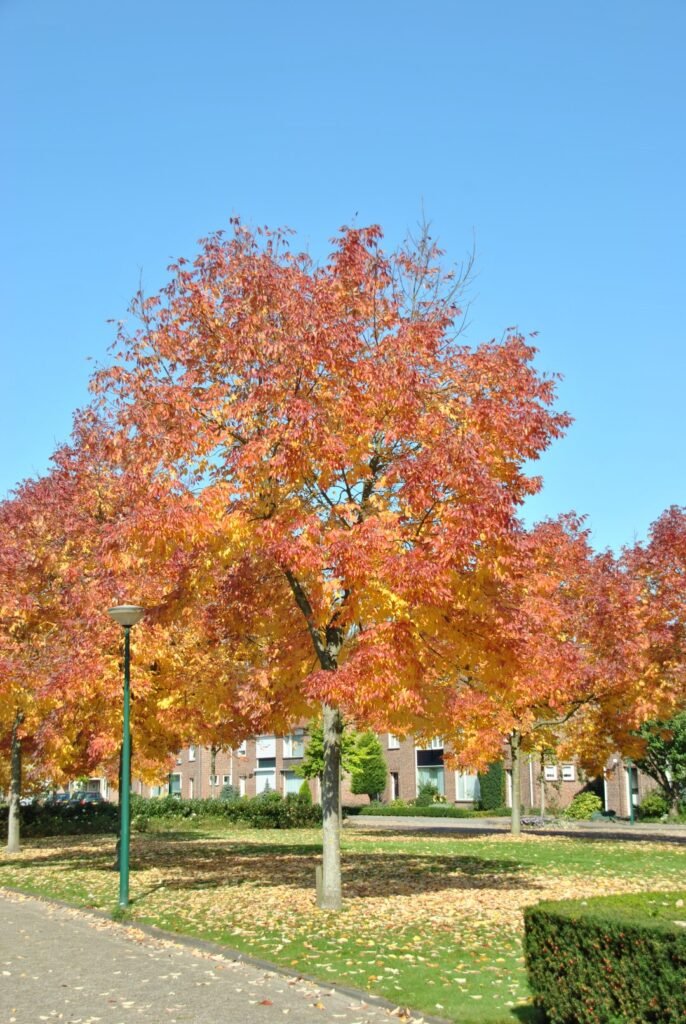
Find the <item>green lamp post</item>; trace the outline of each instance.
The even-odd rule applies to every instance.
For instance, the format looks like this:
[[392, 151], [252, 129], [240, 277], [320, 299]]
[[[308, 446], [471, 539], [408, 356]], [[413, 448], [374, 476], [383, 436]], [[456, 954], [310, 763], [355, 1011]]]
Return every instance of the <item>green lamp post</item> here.
[[124, 629], [124, 672], [122, 762], [120, 801], [120, 841], [119, 864], [119, 905], [126, 908], [129, 903], [129, 879], [131, 752], [130, 707], [130, 632], [132, 627], [139, 622], [145, 612], [143, 607], [130, 605], [112, 607], [107, 614]]

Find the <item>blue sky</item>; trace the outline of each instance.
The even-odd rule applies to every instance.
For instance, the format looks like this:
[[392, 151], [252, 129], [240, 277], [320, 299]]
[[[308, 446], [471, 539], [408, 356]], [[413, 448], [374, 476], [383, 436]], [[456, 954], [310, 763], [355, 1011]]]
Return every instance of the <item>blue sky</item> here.
[[588, 516], [596, 546], [631, 544], [670, 503], [686, 504], [686, 461], [682, 413], [686, 358], [682, 304], [686, 265], [685, 0], [582, 0], [574, 4], [502, 0], [376, 0], [369, 2], [181, 0], [0, 0], [0, 83], [4, 152], [0, 167], [2, 347], [0, 495], [24, 477], [44, 471], [54, 446], [69, 435], [72, 410], [87, 401], [88, 357], [103, 360], [113, 333], [106, 319], [122, 317], [141, 276], [148, 292], [163, 285], [170, 260], [195, 253], [196, 241], [237, 214], [252, 224], [290, 225], [317, 257], [341, 224], [379, 222], [392, 245], [426, 213], [449, 256], [459, 260], [475, 240], [477, 256], [468, 341], [499, 337], [510, 324], [539, 332], [540, 368], [564, 373], [559, 403], [576, 417], [574, 426], [541, 462], [546, 488], [526, 509], [529, 519], [573, 509]]

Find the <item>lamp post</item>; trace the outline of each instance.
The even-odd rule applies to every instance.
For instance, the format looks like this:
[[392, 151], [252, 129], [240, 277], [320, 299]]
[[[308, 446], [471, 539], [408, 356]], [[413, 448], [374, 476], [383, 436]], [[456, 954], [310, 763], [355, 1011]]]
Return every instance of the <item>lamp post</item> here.
[[119, 866], [119, 905], [126, 908], [129, 903], [129, 869], [131, 757], [130, 706], [130, 632], [132, 627], [139, 622], [145, 612], [141, 606], [123, 605], [110, 608], [107, 614], [124, 629], [124, 672], [122, 762], [120, 801], [120, 843]]

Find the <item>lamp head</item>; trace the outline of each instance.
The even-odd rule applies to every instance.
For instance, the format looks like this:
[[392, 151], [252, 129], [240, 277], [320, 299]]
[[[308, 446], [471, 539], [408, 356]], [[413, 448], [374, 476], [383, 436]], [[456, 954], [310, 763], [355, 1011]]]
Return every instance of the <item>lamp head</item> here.
[[138, 623], [143, 616], [145, 611], [144, 607], [129, 605], [121, 605], [109, 609], [108, 613], [113, 620], [123, 627], [131, 627]]

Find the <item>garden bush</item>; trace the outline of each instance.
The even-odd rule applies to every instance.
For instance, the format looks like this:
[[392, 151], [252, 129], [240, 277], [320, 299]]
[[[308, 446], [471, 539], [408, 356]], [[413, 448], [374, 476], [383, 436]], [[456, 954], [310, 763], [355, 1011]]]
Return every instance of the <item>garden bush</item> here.
[[[104, 802], [100, 803], [73, 804], [63, 803], [30, 804], [22, 806], [20, 810], [21, 834], [26, 837], [41, 837], [67, 835], [116, 833], [118, 829], [118, 806], [111, 803]], [[0, 833], [5, 838], [7, 834], [8, 807], [4, 804], [0, 809]]]
[[425, 782], [419, 786], [417, 796], [413, 802], [415, 806], [420, 807], [429, 806], [433, 804], [445, 802], [445, 798], [441, 799], [438, 789], [433, 783]]
[[399, 816], [467, 818], [472, 816], [468, 810], [445, 804], [399, 806], [390, 804], [371, 804], [361, 808], [359, 812], [360, 816]]
[[242, 797], [232, 800], [217, 798], [182, 800], [173, 797], [147, 798], [131, 795], [131, 811], [137, 830], [142, 831], [147, 827], [140, 828], [140, 823], [152, 819], [199, 818], [222, 818], [229, 821], [242, 823], [261, 828], [289, 828], [312, 827], [322, 824], [321, 807], [294, 794], [290, 794], [284, 799], [278, 792], [268, 791], [253, 798]]
[[500, 809], [505, 804], [505, 774], [503, 761], [496, 761], [490, 765], [487, 771], [478, 775], [480, 791], [479, 809], [484, 811]]
[[655, 790], [648, 793], [641, 802], [639, 809], [639, 816], [644, 819], [657, 819], [668, 814], [670, 809], [669, 803], [664, 793], [660, 790]]
[[646, 893], [571, 901], [543, 903], [525, 910], [525, 950], [530, 986], [536, 1003], [544, 1012], [550, 1024], [676, 1024], [686, 1019], [686, 891], [671, 893]]
[[575, 820], [590, 820], [593, 814], [602, 810], [602, 800], [595, 793], [583, 792], [576, 795], [570, 804], [563, 813], [564, 818]]

